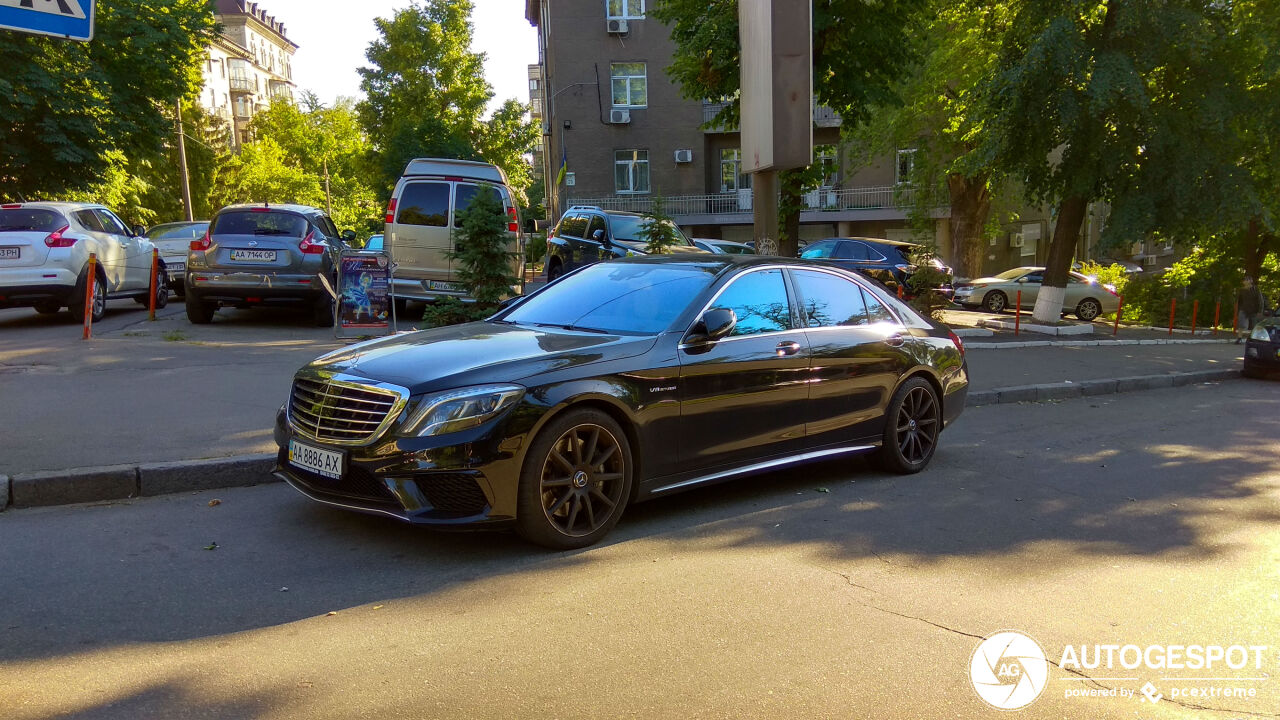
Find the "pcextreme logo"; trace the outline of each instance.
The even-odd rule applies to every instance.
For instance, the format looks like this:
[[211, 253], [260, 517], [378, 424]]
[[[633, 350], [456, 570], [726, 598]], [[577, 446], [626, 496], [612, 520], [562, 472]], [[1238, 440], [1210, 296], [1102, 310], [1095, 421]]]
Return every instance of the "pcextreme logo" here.
[[1047, 657], [1039, 644], [1027, 635], [1016, 631], [1006, 630], [990, 635], [977, 646], [971, 658], [969, 673], [974, 690], [985, 703], [999, 710], [1018, 710], [1036, 701], [1045, 689], [1049, 674]]

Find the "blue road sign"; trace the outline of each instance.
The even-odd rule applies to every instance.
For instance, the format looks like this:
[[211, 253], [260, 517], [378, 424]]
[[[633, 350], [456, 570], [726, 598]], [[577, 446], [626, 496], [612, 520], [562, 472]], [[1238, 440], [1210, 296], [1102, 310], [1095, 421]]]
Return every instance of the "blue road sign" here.
[[88, 41], [93, 37], [96, 0], [0, 0], [0, 29], [51, 36], [73, 40]]

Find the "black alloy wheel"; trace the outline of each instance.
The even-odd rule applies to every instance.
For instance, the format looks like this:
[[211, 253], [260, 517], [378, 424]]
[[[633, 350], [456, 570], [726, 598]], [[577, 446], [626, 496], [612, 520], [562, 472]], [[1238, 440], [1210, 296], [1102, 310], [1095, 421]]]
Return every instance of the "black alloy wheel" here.
[[527, 455], [519, 489], [517, 530], [529, 541], [558, 550], [581, 548], [597, 542], [617, 523], [629, 498], [632, 480], [632, 460], [629, 444], [623, 431], [611, 417], [597, 410], [569, 411], [551, 422], [538, 436]]
[[880, 452], [881, 463], [885, 469], [902, 474], [911, 474], [923, 470], [929, 463], [935, 451], [942, 422], [941, 406], [933, 386], [923, 378], [915, 377], [903, 384], [895, 394], [888, 408], [882, 448]]

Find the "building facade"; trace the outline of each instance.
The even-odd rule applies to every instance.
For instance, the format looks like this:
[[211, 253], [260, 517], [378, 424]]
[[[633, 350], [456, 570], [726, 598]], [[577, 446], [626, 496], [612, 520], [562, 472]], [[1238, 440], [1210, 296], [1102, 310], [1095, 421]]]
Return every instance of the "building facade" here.
[[248, 124], [256, 113], [266, 108], [275, 99], [294, 100], [294, 88], [292, 69], [293, 56], [299, 46], [288, 39], [285, 26], [256, 3], [243, 0], [217, 0], [215, 7], [217, 20], [222, 27], [222, 33], [208, 49], [203, 71], [204, 83], [201, 94], [202, 105], [212, 114], [226, 123], [234, 150], [248, 140]]

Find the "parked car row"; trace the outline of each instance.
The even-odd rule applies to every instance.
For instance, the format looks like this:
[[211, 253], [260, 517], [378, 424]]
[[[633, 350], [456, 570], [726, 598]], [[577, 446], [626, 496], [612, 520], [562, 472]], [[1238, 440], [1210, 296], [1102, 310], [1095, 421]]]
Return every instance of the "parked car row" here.
[[[967, 308], [981, 308], [989, 312], [1001, 312], [1017, 304], [1018, 297], [1024, 310], [1034, 308], [1042, 284], [1045, 267], [1018, 267], [991, 277], [984, 277], [958, 284], [955, 289], [954, 301]], [[1080, 273], [1069, 272], [1062, 307], [1064, 313], [1074, 313], [1080, 320], [1091, 321], [1104, 314], [1117, 312], [1119, 305], [1119, 299], [1115, 291]]]

